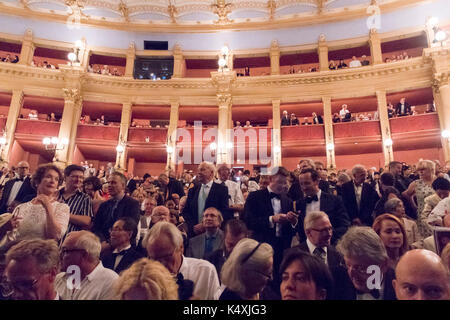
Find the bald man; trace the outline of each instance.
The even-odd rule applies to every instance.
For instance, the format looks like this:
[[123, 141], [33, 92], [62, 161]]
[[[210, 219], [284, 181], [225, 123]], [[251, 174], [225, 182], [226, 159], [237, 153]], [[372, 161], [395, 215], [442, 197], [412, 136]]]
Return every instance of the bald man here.
[[428, 250], [418, 249], [409, 251], [403, 255], [398, 263], [395, 272], [397, 277], [392, 281], [396, 294], [398, 300], [450, 300], [450, 274], [444, 265], [440, 257], [436, 254]]
[[31, 200], [36, 196], [36, 191], [32, 186], [30, 176], [29, 178], [30, 168], [28, 162], [24, 161], [20, 161], [17, 166], [17, 174], [16, 178], [9, 180], [5, 185], [1, 200], [0, 201], [0, 214], [7, 212], [12, 212], [17, 205]]

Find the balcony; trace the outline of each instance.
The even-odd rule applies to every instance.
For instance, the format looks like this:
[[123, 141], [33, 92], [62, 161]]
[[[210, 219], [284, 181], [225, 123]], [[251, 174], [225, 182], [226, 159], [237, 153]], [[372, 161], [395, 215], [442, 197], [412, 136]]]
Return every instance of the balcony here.
[[84, 124], [85, 125], [78, 125], [77, 134], [77, 139], [101, 140], [112, 140], [117, 142], [119, 138], [119, 134], [120, 128], [116, 126], [88, 125]]
[[60, 127], [60, 122], [53, 122], [38, 120], [18, 119], [16, 129], [16, 135], [48, 136], [58, 136]]

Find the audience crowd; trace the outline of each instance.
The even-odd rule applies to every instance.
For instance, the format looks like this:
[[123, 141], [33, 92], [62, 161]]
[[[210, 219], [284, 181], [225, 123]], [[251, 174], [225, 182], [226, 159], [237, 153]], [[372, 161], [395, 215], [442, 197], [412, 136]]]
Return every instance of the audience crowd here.
[[[330, 173], [321, 162], [303, 158], [293, 172], [277, 166], [266, 176], [257, 171], [235, 170], [223, 164], [216, 166], [204, 161], [194, 170], [185, 170], [177, 176], [174, 171], [163, 172], [156, 177], [146, 174], [141, 178], [118, 172], [111, 163], [97, 169], [88, 161], [67, 166], [63, 171], [53, 164], [40, 165], [32, 174], [28, 162], [22, 161], [14, 168], [1, 170], [0, 227], [0, 299], [80, 300], [185, 300], [189, 299], [218, 300], [429, 300], [450, 299], [450, 167], [441, 166], [439, 161], [421, 160], [414, 166], [393, 160], [386, 168], [375, 169], [357, 165], [350, 169]], [[70, 285], [74, 269], [79, 270], [77, 286]]]

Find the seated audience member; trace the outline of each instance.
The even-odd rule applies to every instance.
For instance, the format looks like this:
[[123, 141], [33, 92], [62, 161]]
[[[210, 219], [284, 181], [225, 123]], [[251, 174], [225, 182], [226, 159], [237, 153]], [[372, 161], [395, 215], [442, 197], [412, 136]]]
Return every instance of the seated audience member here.
[[101, 74], [104, 75], [110, 75], [110, 72], [107, 65], [104, 65], [102, 69], [101, 70]]
[[388, 118], [393, 118], [395, 115], [395, 109], [393, 105], [391, 105], [393, 104], [389, 102], [387, 106], [388, 116]]
[[143, 202], [147, 197], [147, 193], [141, 188], [137, 188], [136, 191], [135, 189], [131, 195], [131, 197], [139, 202], [139, 207], [142, 208]]
[[38, 120], [38, 114], [36, 110], [31, 110], [28, 116], [29, 119], [32, 120]]
[[362, 59], [361, 64], [362, 66], [366, 66], [370, 65], [370, 61], [367, 59], [366, 55], [362, 55]]
[[122, 272], [116, 283], [115, 289], [118, 299], [123, 300], [178, 300], [178, 286], [175, 279], [167, 269], [159, 262], [143, 258], [130, 265], [131, 267]]
[[395, 197], [386, 202], [384, 208], [385, 208], [385, 212], [391, 214], [395, 216], [403, 222], [406, 234], [407, 242], [409, 246], [421, 239], [418, 229], [417, 225], [414, 220], [411, 219], [406, 216], [405, 209], [402, 201]]
[[[419, 249], [424, 249], [432, 251], [436, 253], [438, 253], [437, 252], [434, 235], [433, 233], [431, 236], [427, 237], [416, 242], [412, 244], [412, 248]], [[442, 226], [448, 228], [450, 228], [450, 214], [446, 214], [442, 220]]]
[[113, 70], [111, 74], [111, 75], [116, 76], [121, 76], [121, 75], [118, 70], [117, 68], [113, 68]]
[[94, 71], [94, 69], [92, 65], [90, 63], [87, 68], [87, 70], [89, 73], [93, 73]]
[[126, 269], [137, 260], [144, 256], [135, 250], [131, 243], [131, 239], [136, 239], [137, 225], [135, 221], [128, 217], [124, 217], [117, 220], [114, 224], [110, 232], [111, 236], [110, 240], [112, 253], [108, 253], [101, 258], [102, 262], [105, 267], [114, 271], [119, 274]]
[[312, 116], [313, 124], [323, 124], [323, 120], [322, 116], [318, 115], [314, 112], [313, 111]]
[[422, 212], [422, 219], [426, 221], [430, 225], [440, 225], [442, 220], [439, 218], [434, 221], [435, 216], [430, 217], [432, 210], [437, 206], [440, 201], [448, 197], [450, 193], [450, 182], [446, 179], [441, 177], [437, 177], [432, 183], [432, 187], [435, 191], [435, 193], [425, 198], [425, 204], [424, 208]]
[[236, 121], [235, 128], [237, 129], [242, 128], [240, 121]]
[[294, 126], [295, 125], [299, 125], [299, 121], [294, 113], [292, 113], [290, 117], [290, 124]]
[[304, 119], [304, 123], [303, 121], [302, 125], [311, 125], [311, 123], [310, 123], [308, 118], [306, 116]]
[[342, 58], [341, 60], [340, 58], [339, 63], [337, 68], [339, 69], [346, 68], [348, 67], [344, 60]]
[[285, 109], [283, 112], [283, 115], [281, 119], [281, 126], [289, 126], [290, 124], [290, 119], [287, 111]]
[[140, 217], [141, 235], [144, 236], [146, 232], [143, 234], [142, 230], [144, 229], [148, 230], [150, 226], [152, 221], [152, 216], [151, 218], [154, 209], [157, 205], [156, 201], [153, 197], [149, 197], [144, 200], [143, 209], [144, 207], [144, 214]]
[[332, 120], [334, 124], [335, 123], [341, 122], [341, 118], [340, 117], [338, 114], [339, 113], [334, 113], [333, 116]]
[[[59, 250], [56, 242], [52, 240], [46, 240], [34, 239], [32, 240], [24, 240], [10, 248], [6, 255], [6, 269], [4, 273], [6, 277], [8, 286], [2, 288], [2, 294], [10, 296], [15, 300], [59, 300], [60, 298], [55, 289], [54, 281], [59, 269]], [[3, 292], [8, 288], [7, 292]]]
[[11, 62], [11, 55], [9, 54], [8, 53], [4, 59], [3, 57], [3, 62]]
[[442, 225], [444, 217], [447, 215], [450, 215], [450, 197], [446, 197], [439, 202], [428, 217], [427, 222], [429, 225], [440, 226]]
[[333, 278], [326, 264], [319, 258], [301, 250], [291, 250], [285, 256], [280, 266], [281, 282], [280, 289], [282, 300], [325, 300], [333, 297], [333, 289], [334, 283]]
[[407, 52], [405, 50], [402, 54], [404, 60], [409, 59], [410, 58]]
[[195, 258], [200, 259], [205, 259], [205, 255], [209, 254], [213, 251], [223, 246], [224, 236], [222, 230], [219, 229], [223, 221], [223, 218], [221, 214], [216, 208], [210, 207], [204, 211], [202, 223], [205, 230], [205, 232], [190, 239], [189, 240], [189, 245], [187, 249], [186, 256]]
[[42, 239], [52, 239], [59, 241], [66, 232], [68, 227], [70, 212], [68, 205], [57, 201], [57, 189], [63, 181], [63, 177], [58, 167], [52, 164], [40, 165], [32, 177], [32, 184], [37, 188], [37, 196], [32, 200], [19, 205], [14, 209], [13, 214], [14, 218], [10, 223], [17, 222], [16, 227], [6, 233], [7, 242], [18, 241], [35, 238]]
[[329, 70], [335, 70], [337, 69], [337, 65], [335, 64], [334, 60], [330, 60], [329, 66]]
[[350, 113], [350, 110], [349, 112], [347, 104], [343, 104], [339, 113], [340, 116], [342, 120], [343, 121], [348, 113]]
[[[56, 290], [63, 300], [110, 300], [115, 298], [113, 289], [114, 283], [118, 277], [117, 273], [112, 270], [105, 268], [100, 260], [100, 256], [101, 246], [99, 238], [94, 234], [88, 231], [75, 231], [68, 234], [61, 247], [61, 270], [63, 271], [56, 276], [55, 284]], [[70, 281], [73, 271], [73, 266], [77, 266], [80, 269], [81, 281], [78, 286], [69, 286]]]
[[222, 282], [225, 287], [224, 291], [220, 295], [219, 300], [259, 300], [259, 296], [262, 292], [272, 277], [273, 259], [273, 249], [268, 243], [259, 243], [252, 239], [242, 239], [237, 244], [224, 264], [221, 271], [221, 276]]
[[401, 116], [406, 116], [411, 114], [411, 106], [408, 102], [407, 104], [405, 97], [401, 98], [399, 103], [398, 103], [396, 107], [395, 112], [398, 117]]
[[398, 301], [399, 300], [450, 300], [450, 270], [446, 268], [445, 264], [438, 255], [430, 251], [421, 249], [416, 249], [406, 253], [400, 260], [395, 271], [396, 279], [392, 281]]
[[247, 120], [245, 124], [244, 128], [248, 128], [252, 127], [252, 126], [249, 120]]
[[[391, 283], [394, 278], [394, 270], [388, 267], [388, 256], [383, 242], [373, 229], [369, 227], [362, 227], [354, 226], [349, 229], [339, 242], [336, 249], [343, 255], [348, 275], [351, 281], [347, 287], [343, 289], [342, 298], [345, 300], [395, 300], [395, 293]], [[378, 267], [381, 272], [381, 278], [374, 282], [380, 281], [378, 288], [373, 282], [368, 280], [373, 273], [369, 272], [372, 266]]]
[[[219, 290], [219, 282], [217, 273], [214, 266], [210, 262], [200, 259], [184, 257], [183, 253], [184, 249], [183, 244], [183, 238], [181, 232], [171, 222], [160, 222], [151, 228], [144, 240], [142, 244], [146, 247], [149, 258], [160, 262], [173, 274], [177, 276], [179, 287], [183, 280], [189, 280], [194, 283], [193, 296], [201, 300], [214, 300]], [[180, 294], [180, 299], [189, 298], [190, 296]]]
[[382, 214], [376, 218], [372, 227], [381, 239], [386, 249], [389, 258], [388, 261], [388, 266], [393, 269], [394, 269], [400, 258], [408, 249], [408, 245], [407, 238], [404, 226], [401, 220], [395, 216], [390, 214]]
[[350, 68], [361, 67], [362, 65], [362, 63], [355, 57], [357, 56], [353, 56], [351, 62], [350, 60], [349, 66]]
[[430, 113], [435, 112], [435, 110], [433, 104], [428, 104], [426, 105], [426, 109], [425, 113]]
[[95, 218], [95, 216], [100, 206], [104, 201], [104, 200], [100, 194], [100, 190], [102, 189], [102, 184], [99, 178], [95, 177], [90, 177], [83, 180], [83, 190], [90, 198], [92, 202], [93, 214]]
[[224, 263], [231, 253], [233, 249], [240, 240], [244, 238], [248, 237], [248, 232], [247, 228], [245, 224], [242, 220], [232, 219], [226, 222], [224, 229], [224, 239], [223, 243], [222, 248], [218, 249], [214, 251], [209, 254], [206, 254], [205, 259], [212, 263], [216, 268], [218, 274], [220, 275], [221, 270]]

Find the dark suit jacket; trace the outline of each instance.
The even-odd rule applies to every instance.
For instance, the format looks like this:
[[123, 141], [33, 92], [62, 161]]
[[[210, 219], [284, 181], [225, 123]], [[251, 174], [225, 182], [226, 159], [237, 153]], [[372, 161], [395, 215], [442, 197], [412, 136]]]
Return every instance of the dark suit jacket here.
[[342, 198], [346, 209], [348, 214], [351, 221], [356, 218], [360, 219], [362, 223], [368, 226], [372, 226], [373, 222], [372, 213], [379, 198], [378, 194], [376, 192], [369, 184], [364, 182], [363, 184], [361, 196], [360, 206], [359, 211], [357, 205], [356, 198], [353, 181], [350, 181], [342, 185]]
[[[118, 203], [116, 209], [112, 213], [112, 209], [114, 205], [113, 199], [103, 202], [100, 206], [94, 220], [92, 231], [94, 233], [99, 237], [101, 241], [109, 240], [110, 236], [109, 231], [117, 220], [122, 217], [130, 217], [134, 219], [137, 224], [140, 218], [140, 205], [138, 201], [130, 197], [125, 195]], [[135, 243], [133, 238], [130, 243]]]
[[[206, 233], [204, 233], [194, 237], [189, 240], [189, 247], [188, 245], [186, 256], [195, 258], [200, 259], [205, 259], [205, 249], [206, 237]], [[223, 231], [219, 229], [217, 233], [215, 241], [214, 240], [212, 251], [217, 250], [223, 246], [224, 236]]]
[[323, 124], [323, 120], [322, 116], [318, 115], [316, 116], [318, 117], [313, 118], [313, 124]]
[[[344, 235], [350, 225], [350, 221], [347, 213], [341, 199], [339, 197], [323, 192], [322, 191], [320, 199], [320, 211], [324, 211], [329, 217], [331, 223], [333, 227], [333, 235], [331, 243], [334, 244]], [[301, 210], [299, 217], [299, 222], [297, 226], [297, 231], [300, 238], [300, 242], [306, 241], [306, 235], [303, 227], [304, 221], [306, 214], [306, 200], [298, 200], [297, 203], [297, 210]]]
[[175, 179], [171, 178], [169, 178], [168, 189], [168, 193], [166, 201], [172, 199], [172, 194], [178, 194], [180, 198], [184, 196], [185, 196], [184, 190], [183, 186], [181, 182]]
[[205, 260], [206, 260], [212, 263], [215, 267], [220, 281], [220, 275], [222, 267], [225, 262], [227, 258], [225, 255], [224, 248], [220, 248], [206, 255], [205, 256]]
[[290, 117], [282, 117], [281, 120], [281, 126], [289, 126], [290, 124]]
[[[233, 217], [233, 213], [229, 210], [228, 191], [228, 187], [213, 182], [211, 189], [206, 200], [204, 209], [211, 207], [218, 209], [222, 214], [225, 222]], [[201, 184], [197, 184], [189, 190], [187, 199], [186, 204], [183, 210], [182, 214], [189, 228], [188, 233], [189, 236], [195, 236], [193, 229], [194, 225], [199, 224], [198, 217], [198, 200], [199, 192], [201, 188]]]
[[403, 116], [411, 114], [411, 105], [409, 103], [405, 102], [404, 107], [404, 113], [401, 113], [401, 103], [398, 103], [396, 107], [395, 112], [398, 116]]
[[[244, 220], [246, 223], [248, 228], [253, 231], [252, 237], [259, 242], [266, 242], [270, 244], [277, 250], [276, 245], [276, 228], [270, 228], [269, 217], [274, 214], [269, 192], [267, 188], [262, 190], [254, 191], [249, 194], [244, 207]], [[295, 232], [295, 228], [293, 228], [289, 222], [282, 225], [281, 231], [282, 247], [277, 249], [285, 249], [290, 247], [292, 237]], [[281, 195], [281, 213], [287, 213], [293, 210], [292, 200], [286, 195]]]
[[132, 179], [128, 182], [127, 187], [128, 191], [129, 189], [130, 194], [131, 194], [135, 191], [137, 187], [137, 183], [135, 179]]
[[296, 117], [296, 119], [291, 119], [290, 124], [293, 125], [299, 125], [299, 121]]
[[[26, 177], [14, 200], [20, 203], [23, 203], [32, 200], [36, 195], [36, 190], [32, 186], [30, 177]], [[7, 202], [11, 193], [12, 188], [16, 180], [17, 179], [13, 179], [6, 182], [0, 202], [0, 214], [7, 212], [8, 207], [7, 206]]]
[[[392, 280], [395, 279], [395, 271], [392, 269], [388, 269], [384, 276], [384, 289], [383, 293], [382, 300], [396, 300], [396, 295], [392, 284]], [[340, 297], [337, 298], [340, 300], [356, 300], [357, 296], [357, 292], [352, 283], [351, 282], [350, 278], [348, 278], [348, 282], [344, 285], [342, 289], [342, 293]]]
[[126, 251], [116, 268], [114, 268], [115, 260], [115, 258], [112, 253], [110, 253], [106, 255], [102, 258], [102, 263], [105, 268], [108, 268], [113, 270], [117, 273], [119, 274], [124, 270], [128, 269], [134, 262], [143, 257], [145, 256], [131, 247], [130, 249], [126, 250]]

